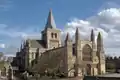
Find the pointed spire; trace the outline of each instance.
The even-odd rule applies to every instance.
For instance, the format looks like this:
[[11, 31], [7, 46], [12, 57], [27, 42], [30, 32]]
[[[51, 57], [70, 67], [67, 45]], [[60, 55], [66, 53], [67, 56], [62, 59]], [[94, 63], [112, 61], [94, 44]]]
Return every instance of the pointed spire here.
[[93, 41], [94, 43], [95, 39], [94, 30], [92, 28], [91, 33], [91, 41]]
[[70, 37], [68, 32], [66, 36], [65, 42], [70, 41]]
[[79, 32], [79, 28], [76, 28], [76, 31], [75, 36], [76, 40], [80, 40]]
[[48, 28], [56, 28], [56, 26], [52, 12], [52, 9], [50, 9], [47, 21], [45, 28], [47, 29]]
[[97, 40], [102, 40], [101, 33], [99, 31], [98, 35]]
[[104, 51], [103, 42], [103, 40], [100, 32], [99, 31], [97, 38], [97, 51]]
[[100, 47], [100, 50], [104, 49], [103, 48], [103, 40], [100, 32], [98, 33], [97, 42], [97, 46]]

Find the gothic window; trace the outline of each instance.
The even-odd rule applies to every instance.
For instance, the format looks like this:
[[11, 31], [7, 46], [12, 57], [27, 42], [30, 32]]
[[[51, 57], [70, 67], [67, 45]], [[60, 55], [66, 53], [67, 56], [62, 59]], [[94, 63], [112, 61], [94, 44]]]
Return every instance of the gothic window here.
[[91, 61], [91, 55], [92, 51], [91, 47], [87, 44], [83, 47], [82, 51], [83, 57], [83, 61]]

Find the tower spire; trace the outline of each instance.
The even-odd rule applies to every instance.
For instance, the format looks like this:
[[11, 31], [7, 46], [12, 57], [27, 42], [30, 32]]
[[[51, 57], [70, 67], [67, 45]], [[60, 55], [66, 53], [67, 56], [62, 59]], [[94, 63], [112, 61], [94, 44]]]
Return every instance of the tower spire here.
[[92, 28], [91, 33], [91, 41], [94, 42], [95, 40], [94, 30]]
[[50, 9], [49, 14], [47, 19], [47, 23], [46, 24], [45, 29], [50, 28], [56, 28], [56, 26], [52, 12], [52, 9]]

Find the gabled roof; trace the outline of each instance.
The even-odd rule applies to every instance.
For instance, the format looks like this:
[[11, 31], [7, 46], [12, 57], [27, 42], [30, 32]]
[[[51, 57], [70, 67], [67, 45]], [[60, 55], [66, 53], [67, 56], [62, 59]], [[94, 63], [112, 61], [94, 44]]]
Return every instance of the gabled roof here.
[[42, 40], [31, 40], [29, 41], [30, 43], [30, 47], [33, 48], [45, 48], [45, 42]]

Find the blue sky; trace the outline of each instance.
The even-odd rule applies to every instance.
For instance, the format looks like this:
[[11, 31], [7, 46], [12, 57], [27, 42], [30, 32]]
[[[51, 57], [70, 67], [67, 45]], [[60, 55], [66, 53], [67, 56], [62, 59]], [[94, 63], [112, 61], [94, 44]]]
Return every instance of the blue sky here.
[[0, 0], [0, 42], [1, 46], [0, 51], [2, 51], [6, 53], [7, 54], [14, 54], [17, 49], [20, 45], [23, 38], [21, 37], [24, 35], [30, 35], [34, 34], [39, 35], [41, 30], [44, 28], [48, 14], [50, 8], [52, 8], [53, 14], [58, 28], [60, 28], [64, 30], [65, 25], [69, 22], [73, 22], [71, 20], [74, 18], [76, 18], [80, 20], [85, 20], [92, 16], [96, 16], [99, 12], [105, 9], [115, 8], [118, 9], [119, 7], [120, 1], [118, 0], [114, 0], [114, 3], [113, 0]]

